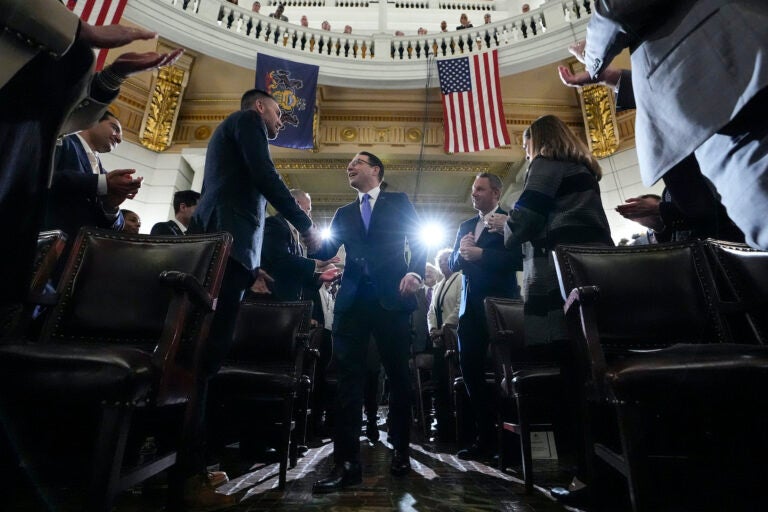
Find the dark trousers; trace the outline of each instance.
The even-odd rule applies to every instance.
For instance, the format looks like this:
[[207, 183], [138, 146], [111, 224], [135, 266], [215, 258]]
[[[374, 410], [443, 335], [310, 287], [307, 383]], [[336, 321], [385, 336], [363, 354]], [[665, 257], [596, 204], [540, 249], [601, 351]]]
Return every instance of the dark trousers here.
[[489, 339], [485, 319], [481, 312], [470, 310], [469, 306], [464, 315], [460, 317], [458, 330], [460, 365], [470, 401], [471, 410], [477, 429], [478, 441], [481, 446], [487, 448], [496, 446], [495, 420], [489, 390], [485, 380], [486, 364]]
[[389, 311], [381, 307], [370, 284], [362, 284], [353, 308], [349, 310], [335, 313], [333, 327], [333, 349], [338, 371], [338, 381], [334, 441], [334, 458], [337, 463], [359, 461], [359, 442], [362, 418], [363, 394], [368, 346], [372, 334], [375, 338], [380, 356], [390, 383], [390, 440], [395, 449], [402, 450], [408, 448], [411, 416], [409, 368], [408, 370], [410, 328], [408, 311]]
[[253, 283], [253, 273], [230, 258], [224, 274], [218, 299], [217, 308], [212, 321], [208, 340], [202, 350], [196, 391], [188, 410], [188, 417], [185, 430], [182, 436], [182, 441], [178, 464], [180, 476], [186, 477], [205, 472], [206, 465], [205, 430], [205, 418], [209, 378], [216, 374], [222, 365], [231, 346], [240, 304], [245, 292]]

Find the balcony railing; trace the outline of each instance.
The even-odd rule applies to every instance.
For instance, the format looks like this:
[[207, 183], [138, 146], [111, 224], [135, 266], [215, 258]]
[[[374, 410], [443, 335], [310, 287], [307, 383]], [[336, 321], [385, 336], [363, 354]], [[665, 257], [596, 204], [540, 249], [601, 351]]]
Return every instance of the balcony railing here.
[[[128, 4], [125, 17], [139, 24], [157, 31], [168, 39], [196, 50], [244, 66], [253, 66], [256, 54], [261, 51], [293, 60], [320, 65], [320, 82], [329, 84], [386, 87], [408, 86], [408, 82], [420, 85], [427, 74], [426, 67], [435, 58], [447, 58], [498, 49], [502, 74], [508, 74], [543, 65], [565, 57], [568, 44], [583, 36], [587, 19], [591, 12], [591, 2], [587, 0], [565, 0], [549, 1], [531, 12], [469, 29], [424, 35], [394, 36], [387, 33], [361, 34], [346, 34], [304, 27], [252, 12], [249, 0], [245, 0], [246, 6], [238, 6], [222, 0], [134, 0]], [[380, 6], [371, 2], [343, 2], [339, 0], [294, 0], [296, 5], [336, 3], [335, 11], [342, 11], [345, 3], [356, 4], [357, 14], [361, 9], [379, 10]], [[422, 3], [465, 5], [482, 2], [493, 6], [493, 1], [431, 1], [427, 2], [412, 2], [413, 16], [423, 16]], [[431, 12], [434, 19], [440, 19], [440, 13]], [[345, 18], [343, 12], [336, 17]]]

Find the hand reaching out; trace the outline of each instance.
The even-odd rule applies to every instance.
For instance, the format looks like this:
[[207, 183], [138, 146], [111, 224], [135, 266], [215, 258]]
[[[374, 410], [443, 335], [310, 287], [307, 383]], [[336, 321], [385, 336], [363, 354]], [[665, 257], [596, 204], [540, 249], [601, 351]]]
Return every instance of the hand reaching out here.
[[152, 39], [157, 37], [158, 33], [135, 27], [131, 27], [120, 25], [101, 25], [97, 26], [81, 21], [80, 24], [79, 39], [89, 45], [96, 48], [116, 48], [127, 44], [137, 40], [145, 40]]
[[183, 53], [184, 49], [179, 48], [171, 52], [165, 53], [149, 52], [141, 53], [131, 52], [120, 55], [111, 65], [106, 68], [110, 70], [120, 77], [126, 77], [140, 72], [147, 71], [166, 66], [171, 65], [176, 62]]

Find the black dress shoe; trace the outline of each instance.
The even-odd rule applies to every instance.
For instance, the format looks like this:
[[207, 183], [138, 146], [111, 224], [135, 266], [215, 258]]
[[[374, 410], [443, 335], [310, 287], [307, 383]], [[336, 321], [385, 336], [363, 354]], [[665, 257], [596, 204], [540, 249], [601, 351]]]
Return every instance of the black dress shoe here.
[[326, 477], [313, 483], [312, 493], [328, 493], [337, 491], [343, 488], [359, 484], [362, 482], [362, 476], [361, 467], [358, 462], [345, 462], [342, 464], [336, 464], [330, 474]]
[[393, 476], [404, 476], [410, 472], [411, 470], [409, 451], [407, 449], [403, 450], [394, 450], [390, 471]]
[[380, 437], [380, 432], [379, 432], [377, 423], [374, 419], [373, 421], [369, 420], [366, 427], [366, 436], [370, 442], [374, 443], [378, 441]]
[[577, 507], [589, 505], [592, 503], [592, 495], [589, 487], [582, 487], [573, 491], [562, 487], [555, 487], [550, 489], [551, 496], [560, 503], [570, 506]]

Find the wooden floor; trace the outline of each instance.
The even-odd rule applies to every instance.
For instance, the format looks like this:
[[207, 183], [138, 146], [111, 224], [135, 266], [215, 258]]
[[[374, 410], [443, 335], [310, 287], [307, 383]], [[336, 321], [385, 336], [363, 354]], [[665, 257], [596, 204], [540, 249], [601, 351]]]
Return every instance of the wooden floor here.
[[[222, 492], [237, 495], [241, 500], [239, 505], [231, 510], [240, 511], [313, 510], [354, 511], [484, 511], [551, 512], [567, 510], [546, 496], [542, 487], [531, 495], [525, 495], [521, 480], [512, 473], [506, 473], [480, 463], [460, 460], [454, 456], [455, 446], [426, 443], [411, 445], [411, 462], [414, 469], [409, 476], [398, 478], [389, 475], [391, 447], [387, 441], [387, 433], [382, 428], [380, 441], [370, 444], [365, 437], [361, 437], [361, 461], [363, 465], [363, 484], [337, 493], [316, 496], [311, 493], [312, 482], [323, 476], [332, 467], [332, 443], [328, 440], [309, 450], [288, 473], [288, 483], [284, 492], [277, 490], [277, 464], [259, 465], [249, 468], [238, 467], [243, 461], [222, 461], [221, 468], [228, 471], [232, 480], [220, 488]], [[123, 512], [162, 510], [163, 486], [147, 486], [139, 493], [125, 493], [116, 510]], [[537, 476], [549, 484], [562, 483], [568, 477], [558, 472], [556, 463], [537, 460]]]
[[[551, 499], [546, 491], [550, 486], [567, 484], [570, 475], [559, 471], [556, 461], [535, 460], [537, 488], [532, 495], [525, 495], [520, 475], [512, 469], [504, 472], [481, 463], [461, 460], [455, 457], [456, 445], [414, 441], [411, 445], [411, 462], [413, 470], [409, 476], [397, 478], [389, 474], [391, 451], [385, 426], [380, 425], [380, 440], [373, 444], [361, 435], [361, 462], [363, 466], [363, 481], [361, 485], [336, 493], [321, 495], [312, 495], [312, 483], [326, 474], [332, 466], [332, 444], [329, 439], [317, 439], [294, 468], [288, 471], [287, 484], [285, 491], [277, 490], [277, 464], [252, 463], [242, 460], [237, 449], [231, 448], [221, 455], [220, 469], [227, 471], [231, 480], [218, 490], [238, 496], [239, 504], [229, 510], [238, 512], [296, 510], [319, 511], [484, 511], [551, 512], [569, 510]], [[163, 510], [168, 489], [162, 474], [120, 495], [113, 512], [159, 512]], [[71, 506], [47, 506], [34, 497], [36, 491], [29, 489], [22, 496], [10, 497], [0, 509], [24, 512], [48, 512], [52, 510], [80, 511], [81, 496], [71, 496]]]

